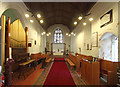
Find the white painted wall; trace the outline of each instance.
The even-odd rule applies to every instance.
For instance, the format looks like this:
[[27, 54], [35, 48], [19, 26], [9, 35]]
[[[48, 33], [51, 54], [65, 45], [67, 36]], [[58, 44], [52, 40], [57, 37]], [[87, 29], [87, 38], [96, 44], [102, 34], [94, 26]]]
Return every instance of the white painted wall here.
[[[82, 25], [83, 21], [82, 19], [81, 21], [73, 31], [74, 32], [76, 33], [76, 37], [71, 37], [71, 43], [72, 47], [71, 48], [74, 52], [78, 52], [79, 51], [78, 48], [81, 48], [81, 54], [90, 55], [97, 57], [99, 57], [99, 40], [102, 35], [107, 32], [113, 33], [114, 35], [118, 36], [118, 3], [116, 2], [97, 2], [90, 11], [92, 14], [90, 16], [86, 17], [87, 25], [88, 26], [84, 26]], [[107, 25], [102, 28], [100, 28], [100, 17], [110, 10], [113, 9], [113, 22]], [[91, 37], [93, 32], [98, 32], [98, 47], [92, 47], [92, 50], [86, 50], [86, 48], [87, 44], [91, 44], [92, 37], [91, 39]], [[89, 22], [88, 19], [89, 17], [93, 17], [95, 19], [91, 22]]]
[[[26, 13], [28, 8], [27, 8], [23, 2], [0, 2], [0, 7], [1, 5], [0, 12], [0, 17], [4, 11], [8, 9], [14, 9], [18, 12], [19, 18], [24, 20], [23, 22], [22, 20], [23, 27], [28, 27], [28, 41], [31, 42], [32, 42], [32, 47], [29, 47], [29, 53], [35, 53], [42, 52], [44, 49], [46, 45], [45, 39], [46, 41], [46, 36], [43, 37], [41, 34], [43, 31], [44, 33], [44, 29], [43, 29], [35, 18], [35, 17], [26, 18], [25, 16], [25, 12]], [[33, 19], [34, 21], [34, 23], [30, 23], [30, 21], [28, 20]], [[34, 42], [36, 39], [37, 44], [35, 46]], [[37, 31], [37, 36], [36, 34]]]
[[50, 26], [47, 30], [47, 32], [51, 32], [51, 35], [49, 37], [45, 37], [47, 38], [47, 42], [49, 42], [49, 51], [51, 51], [51, 43], [54, 43], [54, 32], [58, 26], [63, 32], [63, 43], [66, 43], [66, 49], [69, 49], [70, 41], [70, 37], [66, 36], [67, 35], [65, 34], [70, 32], [67, 26], [65, 26], [61, 24], [57, 24]]

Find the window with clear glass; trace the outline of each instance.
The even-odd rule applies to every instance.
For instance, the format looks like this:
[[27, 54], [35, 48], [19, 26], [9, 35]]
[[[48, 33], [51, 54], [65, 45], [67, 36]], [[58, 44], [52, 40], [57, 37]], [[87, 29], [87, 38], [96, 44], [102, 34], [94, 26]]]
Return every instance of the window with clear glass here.
[[54, 33], [54, 43], [63, 43], [63, 37], [62, 30], [60, 29], [56, 29]]

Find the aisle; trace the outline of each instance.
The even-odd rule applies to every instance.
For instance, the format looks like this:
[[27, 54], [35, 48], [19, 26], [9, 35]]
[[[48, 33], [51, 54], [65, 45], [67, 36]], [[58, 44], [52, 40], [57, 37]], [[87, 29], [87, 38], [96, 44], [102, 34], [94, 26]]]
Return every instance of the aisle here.
[[47, 85], [70, 85], [68, 86], [72, 85], [70, 86], [74, 87], [72, 86], [76, 87], [72, 77], [68, 68], [65, 62], [64, 58], [55, 58], [54, 62], [47, 77], [44, 83], [44, 87]]

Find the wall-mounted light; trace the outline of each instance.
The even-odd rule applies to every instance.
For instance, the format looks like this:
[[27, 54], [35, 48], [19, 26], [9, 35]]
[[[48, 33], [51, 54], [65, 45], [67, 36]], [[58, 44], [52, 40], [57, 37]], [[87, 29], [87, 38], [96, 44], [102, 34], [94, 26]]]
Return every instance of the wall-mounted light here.
[[85, 22], [83, 24], [85, 27], [87, 23]]
[[49, 34], [46, 35], [49, 36]]
[[71, 32], [72, 35], [75, 33]]
[[79, 16], [78, 19], [81, 20], [82, 20], [82, 16]]
[[32, 23], [35, 21], [31, 20], [29, 21]]
[[74, 25], [77, 25], [77, 21], [76, 22], [75, 20]]
[[28, 18], [29, 16], [29, 14], [25, 14], [25, 17]]
[[39, 14], [36, 15], [38, 16], [36, 17], [41, 18], [41, 15]]
[[[91, 15], [91, 13], [87, 13], [89, 14], [81, 15], [78, 17], [78, 20], [82, 20], [83, 18], [84, 22], [83, 24], [85, 27], [87, 23], [85, 23], [85, 20], [87, 16]], [[74, 23], [74, 25], [77, 25], [78, 23], [77, 19]], [[89, 21], [93, 21], [93, 20], [92, 16], [90, 19], [89, 17]]]
[[69, 33], [66, 33], [66, 37], [68, 34]]
[[50, 36], [52, 34], [49, 32], [45, 35]]
[[43, 32], [44, 35], [46, 32]]
[[93, 21], [93, 18], [89, 18], [89, 21]]
[[69, 38], [71, 36], [69, 33]]
[[45, 21], [41, 20], [40, 19], [40, 23], [43, 23]]

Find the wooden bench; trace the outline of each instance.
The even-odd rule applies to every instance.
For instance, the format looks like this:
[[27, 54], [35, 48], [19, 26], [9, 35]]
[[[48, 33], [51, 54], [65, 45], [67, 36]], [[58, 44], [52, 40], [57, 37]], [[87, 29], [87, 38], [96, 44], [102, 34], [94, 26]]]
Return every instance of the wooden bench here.
[[52, 59], [53, 58], [49, 58], [44, 61], [47, 63], [46, 65], [50, 64], [49, 63]]
[[28, 71], [28, 67], [29, 68], [28, 66], [31, 64], [33, 66], [29, 66], [31, 67], [33, 67], [35, 71], [36, 62], [35, 64], [36, 59], [35, 61], [35, 59], [32, 59], [23, 63], [19, 64], [21, 71], [19, 74], [18, 78], [23, 75], [21, 74], [23, 74], [25, 80], [26, 76], [25, 78], [25, 73], [29, 72]]
[[70, 59], [66, 59], [69, 64], [71, 68], [72, 70], [75, 65]]

